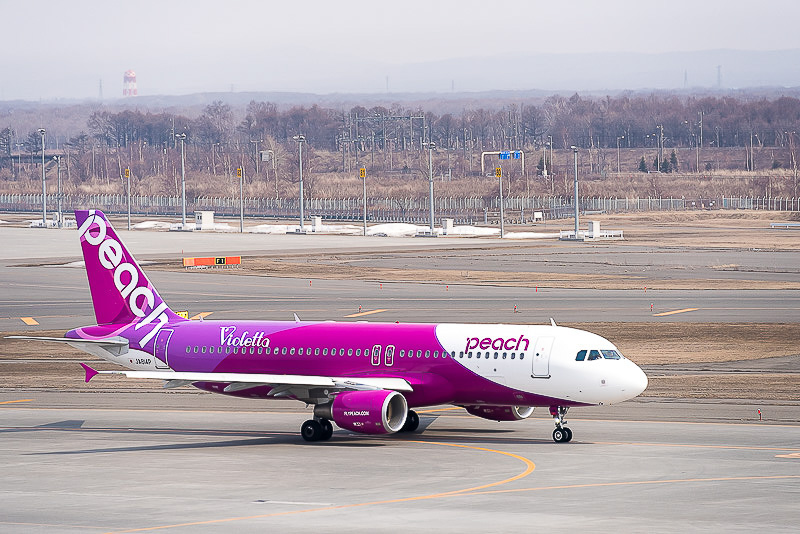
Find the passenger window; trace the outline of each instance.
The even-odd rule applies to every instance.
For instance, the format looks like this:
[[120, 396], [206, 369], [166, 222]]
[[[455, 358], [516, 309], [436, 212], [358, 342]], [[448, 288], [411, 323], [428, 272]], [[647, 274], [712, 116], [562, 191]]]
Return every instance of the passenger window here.
[[429, 358], [430, 356], [431, 351], [430, 350], [426, 350], [425, 353], [425, 358]]
[[255, 354], [255, 347], [252, 347], [251, 345], [250, 349], [250, 353], [251, 355]]
[[339, 355], [342, 356], [344, 356], [345, 352], [345, 349], [343, 348], [342, 347], [339, 351]]
[[301, 346], [299, 349], [298, 347], [298, 355], [302, 356], [304, 354], [303, 349]]
[[523, 360], [524, 358], [524, 353], [521, 353], [520, 356], [520, 358], [518, 359]]
[[439, 352], [440, 351], [434, 351], [434, 358], [438, 358]]
[[356, 349], [356, 354], [354, 355], [359, 356], [361, 355], [361, 349]]
[[287, 351], [287, 348], [285, 347], [284, 346], [281, 350], [281, 354], [284, 355], [286, 355]]
[[[498, 355], [499, 356], [497, 352], [495, 352], [494, 355], [494, 359], [498, 359]], [[487, 354], [488, 356], [488, 353]]]
[[588, 359], [589, 361], [601, 359], [600, 351], [596, 350], [591, 350], [589, 353]]
[[403, 358], [405, 354], [405, 350], [403, 349], [402, 348], [399, 352], [399, 357]]
[[[467, 356], [468, 358], [472, 358], [472, 352], [468, 352]], [[480, 358], [480, 352], [477, 352], [477, 356], [475, 357]]]
[[515, 353], [511, 353], [511, 359], [515, 359]]
[[194, 353], [198, 353], [198, 346], [194, 346], [194, 350], [193, 348]]
[[506, 359], [506, 353], [503, 353], [502, 358], [502, 359]]
[[347, 353], [348, 356], [352, 356], [353, 354], [353, 350], [352, 348], [348, 348]]
[[323, 355], [326, 356], [328, 355], [328, 348], [323, 348]]
[[584, 361], [587, 354], [587, 350], [581, 350], [577, 353], [576, 357], [576, 361]]
[[190, 353], [191, 352], [191, 348], [192, 347], [188, 346], [186, 348], [186, 353]]
[[460, 352], [459, 353], [459, 357], [462, 358], [463, 358], [464, 352], [462, 351]]
[[315, 348], [314, 351], [314, 355], [317, 356], [320, 354], [320, 350], [319, 348]]
[[416, 353], [417, 358], [421, 358], [422, 356], [422, 352], [421, 350], [417, 350], [417, 355]]
[[206, 352], [206, 346], [203, 346], [201, 349], [201, 353], [205, 354]]
[[264, 349], [265, 350], [265, 354], [269, 355], [271, 353], [271, 349], [269, 346]]

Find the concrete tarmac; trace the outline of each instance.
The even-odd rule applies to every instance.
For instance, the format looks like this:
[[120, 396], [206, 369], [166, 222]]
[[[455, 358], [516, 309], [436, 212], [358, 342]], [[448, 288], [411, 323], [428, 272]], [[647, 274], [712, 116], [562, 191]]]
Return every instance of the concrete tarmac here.
[[[310, 414], [300, 403], [250, 401], [184, 390], [166, 392], [21, 390], [7, 384], [0, 395], [0, 532], [217, 532], [221, 531], [360, 532], [511, 532], [542, 529], [599, 532], [751, 531], [794, 532], [800, 519], [800, 402], [766, 404], [755, 401], [696, 401], [644, 398], [609, 407], [573, 409], [568, 417], [576, 438], [569, 444], [552, 443], [552, 420], [539, 408], [529, 420], [506, 424], [486, 421], [447, 406], [422, 412], [421, 433], [372, 438], [337, 429], [331, 442], [307, 444], [299, 437], [299, 426]], [[210, 313], [209, 319], [291, 319], [293, 312], [305, 320], [345, 320], [525, 323], [619, 321], [800, 322], [800, 291], [744, 291], [524, 289], [498, 286], [368, 282], [236, 277], [219, 273], [155, 271], [147, 274], [173, 308]], [[0, 228], [0, 331], [66, 329], [95, 322], [85, 274], [81, 268], [20, 265], [80, 260], [76, 232]], [[454, 246], [467, 252], [442, 256], [447, 268], [470, 268], [464, 258], [475, 240], [316, 239], [323, 236], [190, 236], [160, 232], [134, 232], [123, 235], [137, 256], [191, 254], [327, 250], [360, 246], [389, 250]], [[527, 258], [517, 269], [538, 261], [536, 269], [612, 269], [616, 249], [604, 248], [602, 254]], [[796, 252], [769, 256], [754, 254], [740, 261], [755, 278], [796, 279]], [[653, 255], [644, 249], [619, 262], [680, 275], [680, 255]], [[706, 274], [709, 264], [732, 262], [730, 254], [681, 252], [687, 264]], [[499, 244], [497, 269], [509, 269], [506, 243]], [[408, 254], [408, 261], [418, 265], [430, 261], [424, 254]]]
[[[800, 516], [796, 500], [800, 487], [800, 426], [792, 422], [756, 421], [754, 407], [741, 406], [750, 415], [746, 421], [733, 417], [730, 405], [683, 403], [684, 422], [660, 417], [658, 404], [632, 401], [615, 407], [572, 409], [569, 423], [576, 436], [571, 444], [555, 444], [550, 438], [553, 424], [545, 412], [521, 422], [497, 423], [471, 417], [461, 409], [433, 408], [421, 414], [423, 431], [408, 435], [368, 437], [337, 429], [331, 441], [307, 444], [298, 436], [299, 425], [309, 414], [299, 403], [278, 401], [263, 403], [192, 393], [94, 394], [5, 391], [0, 396], [0, 467], [0, 532], [276, 532], [432, 532], [513, 532], [545, 529], [593, 532], [724, 532], [795, 532]], [[791, 419], [798, 407], [762, 406], [764, 413]], [[705, 414], [698, 422], [692, 412]]]

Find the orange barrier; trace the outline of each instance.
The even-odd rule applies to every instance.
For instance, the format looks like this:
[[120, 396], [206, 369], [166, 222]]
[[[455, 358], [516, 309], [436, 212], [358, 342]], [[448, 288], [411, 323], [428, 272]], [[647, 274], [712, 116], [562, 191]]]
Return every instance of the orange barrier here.
[[235, 256], [233, 257], [212, 257], [194, 258], [196, 257], [183, 258], [183, 267], [201, 267], [216, 266], [241, 265], [241, 256]]

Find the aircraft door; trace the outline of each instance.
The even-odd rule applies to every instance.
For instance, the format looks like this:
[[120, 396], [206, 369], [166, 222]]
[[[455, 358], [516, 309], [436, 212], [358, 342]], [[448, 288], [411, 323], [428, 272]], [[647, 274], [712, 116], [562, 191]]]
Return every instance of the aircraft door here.
[[156, 337], [154, 347], [155, 367], [158, 369], [167, 369], [169, 368], [167, 355], [169, 342], [174, 331], [171, 329], [161, 329]]
[[554, 339], [553, 337], [538, 337], [534, 346], [534, 352], [532, 362], [532, 377], [547, 378], [550, 376], [549, 369], [549, 363], [550, 355]]
[[389, 367], [393, 365], [393, 360], [395, 348], [392, 344], [386, 347], [386, 348], [384, 356], [384, 361], [386, 366]]
[[380, 345], [374, 345], [372, 350], [371, 361], [372, 365], [376, 366], [380, 365], [381, 360], [381, 356], [382, 346]]

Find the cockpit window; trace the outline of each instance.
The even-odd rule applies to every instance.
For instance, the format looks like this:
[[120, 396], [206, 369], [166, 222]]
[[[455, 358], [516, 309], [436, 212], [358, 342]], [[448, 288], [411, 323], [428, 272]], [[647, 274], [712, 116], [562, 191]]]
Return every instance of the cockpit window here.
[[602, 354], [605, 359], [616, 360], [617, 360], [621, 359], [621, 355], [615, 350], [601, 350]]
[[576, 357], [576, 361], [584, 361], [587, 354], [587, 350], [581, 350], [577, 353]]
[[592, 350], [589, 352], [588, 361], [589, 361], [601, 359], [601, 355], [599, 351], [597, 350]]

